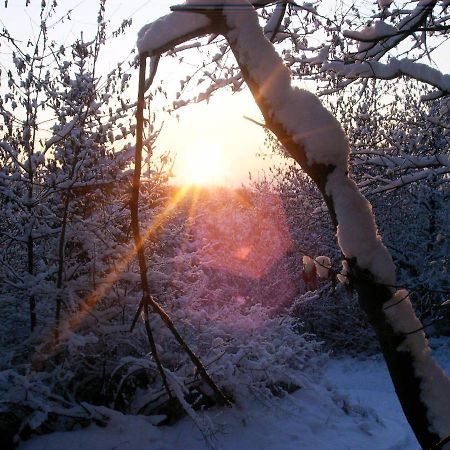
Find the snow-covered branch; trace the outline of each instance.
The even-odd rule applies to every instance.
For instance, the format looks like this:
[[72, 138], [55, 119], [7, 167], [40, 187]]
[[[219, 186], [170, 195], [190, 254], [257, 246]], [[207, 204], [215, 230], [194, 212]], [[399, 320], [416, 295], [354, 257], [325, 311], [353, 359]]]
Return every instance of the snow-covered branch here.
[[416, 62], [409, 59], [400, 60], [392, 58], [388, 63], [384, 64], [378, 61], [363, 61], [353, 64], [349, 64], [339, 61], [328, 62], [324, 64], [322, 70], [327, 70], [335, 73], [340, 76], [350, 79], [367, 78], [389, 80], [404, 76], [429, 84], [439, 90], [439, 96], [450, 95], [450, 75], [441, 73], [440, 71], [425, 64]]
[[[361, 304], [378, 335], [395, 387], [404, 410], [419, 441], [424, 448], [433, 446], [450, 433], [450, 417], [446, 412], [450, 395], [450, 381], [432, 359], [426, 338], [422, 332], [412, 335], [410, 327], [420, 328], [420, 324], [408, 299], [403, 295], [400, 309], [394, 310], [400, 294], [394, 295], [389, 287], [395, 285], [395, 268], [390, 255], [380, 238], [370, 204], [360, 193], [355, 183], [348, 175], [349, 145], [340, 124], [312, 93], [292, 87], [290, 73], [259, 25], [257, 14], [249, 3], [236, 14], [230, 7], [238, 4], [232, 0], [211, 1], [207, 5], [213, 5], [216, 15], [212, 21], [196, 19], [186, 25], [181, 24], [177, 35], [177, 24], [184, 19], [179, 15], [168, 16], [163, 20], [173, 27], [164, 37], [154, 35], [156, 28], [162, 33], [161, 24], [156, 27], [146, 26], [139, 36], [138, 44], [140, 53], [153, 55], [156, 50], [167, 51], [167, 45], [181, 45], [183, 40], [212, 27], [225, 36], [241, 69], [242, 74], [264, 116], [265, 123], [292, 156], [312, 178], [322, 193], [337, 228], [338, 243], [350, 266], [349, 277], [357, 288]], [[412, 31], [425, 20], [437, 2], [428, 0], [421, 0], [417, 8], [399, 23], [399, 29]], [[365, 51], [373, 57], [379, 57], [403, 40], [407, 33], [385, 39], [381, 47], [376, 45]], [[205, 5], [200, 0], [190, 0], [186, 5]], [[387, 314], [383, 307], [388, 301], [390, 309]], [[241, 6], [246, 2], [239, 0]]]
[[354, 55], [355, 59], [379, 59], [383, 56], [390, 50], [398, 45], [409, 35], [413, 33], [425, 22], [427, 18], [432, 12], [437, 3], [437, 0], [420, 0], [414, 10], [400, 21], [396, 27], [387, 24], [383, 21], [379, 21], [372, 25], [368, 26], [360, 32], [344, 32], [344, 36], [351, 38], [360, 42], [358, 52]]
[[[423, 180], [445, 175], [450, 173], [450, 166], [447, 166], [436, 169], [428, 169], [415, 172], [401, 177], [392, 181], [386, 181], [383, 185], [376, 188], [372, 190], [370, 190], [370, 194], [376, 194], [393, 190], [401, 188], [409, 184]], [[450, 179], [446, 178], [442, 178], [443, 182], [450, 182]], [[360, 187], [363, 187], [363, 185], [367, 185], [369, 182], [360, 184]]]
[[160, 18], [156, 21], [145, 26], [139, 31], [138, 35], [137, 46], [140, 54], [146, 54], [149, 56], [159, 55], [191, 39], [205, 35], [213, 32], [211, 25], [211, 21], [206, 15], [189, 12], [182, 12], [176, 11]]
[[[393, 156], [385, 154], [379, 154], [381, 155], [355, 162], [356, 166], [360, 164], [377, 166], [395, 170], [412, 169], [443, 167], [450, 167], [450, 157], [446, 154], [438, 154], [430, 156], [414, 156], [410, 155], [398, 156]], [[352, 156], [359, 156], [362, 154], [356, 151]]]

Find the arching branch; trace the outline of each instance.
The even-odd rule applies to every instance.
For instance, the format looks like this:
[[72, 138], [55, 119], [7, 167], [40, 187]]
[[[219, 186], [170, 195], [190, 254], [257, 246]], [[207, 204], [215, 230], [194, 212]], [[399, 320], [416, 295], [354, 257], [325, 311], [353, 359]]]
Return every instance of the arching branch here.
[[[163, 19], [173, 27], [169, 40], [153, 35], [157, 27], [147, 26], [140, 34], [138, 44], [140, 52], [157, 53], [168, 46], [181, 43], [181, 35], [190, 38], [212, 32], [223, 34], [231, 47], [246, 82], [264, 117], [266, 126], [274, 133], [289, 153], [314, 180], [324, 197], [336, 228], [338, 243], [350, 266], [349, 277], [358, 294], [360, 303], [376, 332], [398, 396], [406, 416], [420, 444], [429, 449], [450, 434], [450, 381], [433, 360], [424, 332], [409, 333], [422, 327], [405, 292], [393, 293], [390, 286], [395, 285], [395, 268], [390, 255], [380, 239], [370, 204], [361, 194], [348, 174], [348, 143], [340, 124], [312, 93], [292, 87], [289, 72], [259, 26], [257, 15], [249, 2], [228, 0], [208, 2], [216, 6], [213, 13], [203, 9], [204, 15], [175, 12]], [[244, 3], [248, 5], [237, 13], [226, 7], [218, 14], [219, 5], [233, 6]], [[202, 5], [200, 0], [190, 0], [187, 5]], [[183, 25], [185, 17], [190, 21]], [[177, 37], [177, 26], [181, 32]]]

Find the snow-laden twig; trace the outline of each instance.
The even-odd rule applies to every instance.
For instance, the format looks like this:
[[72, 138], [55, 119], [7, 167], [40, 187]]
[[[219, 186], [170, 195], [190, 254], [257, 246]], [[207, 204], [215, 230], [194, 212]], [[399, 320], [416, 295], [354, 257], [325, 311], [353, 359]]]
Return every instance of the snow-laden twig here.
[[[396, 180], [388, 181], [383, 185], [370, 191], [370, 194], [376, 194], [400, 188], [412, 183], [429, 178], [437, 176], [441, 176], [450, 173], [450, 166], [434, 169], [429, 169], [423, 170], [407, 175], [402, 176]], [[450, 179], [443, 177], [441, 182], [450, 182]]]
[[[341, 61], [334, 61], [325, 63], [321, 70], [333, 72], [340, 76], [350, 79], [367, 78], [389, 80], [404, 76], [426, 83], [438, 89], [441, 96], [450, 94], [450, 75], [444, 74], [438, 70], [427, 65], [413, 60], [392, 58], [388, 63], [382, 63], [378, 61], [366, 60], [368, 61], [362, 61], [357, 64], [347, 64]], [[433, 97], [437, 99], [437, 94]]]

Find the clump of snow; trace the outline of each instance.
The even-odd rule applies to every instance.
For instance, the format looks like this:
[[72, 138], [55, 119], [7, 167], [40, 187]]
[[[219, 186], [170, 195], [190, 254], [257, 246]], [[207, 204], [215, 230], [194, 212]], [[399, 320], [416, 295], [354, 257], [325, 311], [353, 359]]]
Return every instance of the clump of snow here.
[[326, 187], [328, 195], [332, 197], [339, 225], [337, 232], [338, 243], [347, 259], [356, 258], [358, 266], [371, 272], [375, 277], [377, 282], [391, 285], [395, 285], [395, 266], [389, 253], [383, 244], [377, 230], [371, 206], [358, 190], [355, 183], [342, 172], [335, 170], [328, 178]]
[[68, 329], [63, 331], [62, 336], [62, 340], [69, 348], [69, 350], [77, 351], [81, 348], [89, 344], [95, 344], [99, 341], [97, 337], [92, 333], [85, 335], [74, 333]]
[[188, 40], [184, 37], [194, 34], [197, 30], [210, 26], [210, 21], [205, 15], [186, 12], [175, 12], [160, 18], [154, 22], [145, 25], [138, 33], [137, 47], [140, 55], [146, 53], [150, 56], [156, 55], [168, 50], [176, 45], [179, 38], [184, 36], [183, 40]]
[[450, 436], [450, 417], [448, 413], [449, 404], [444, 400], [450, 398], [450, 380], [445, 373], [436, 363], [432, 357], [430, 348], [424, 332], [421, 331], [422, 325], [415, 315], [407, 290], [398, 290], [392, 298], [384, 307], [386, 318], [396, 332], [406, 335], [400, 349], [411, 354], [416, 377], [420, 379], [421, 399], [428, 408], [427, 416], [436, 433], [442, 438]]
[[[438, 70], [425, 64], [414, 61], [406, 58], [399, 60], [395, 58], [391, 58], [387, 64], [376, 61], [364, 62], [360, 61], [356, 64], [346, 64], [340, 61], [325, 62], [322, 69], [332, 71], [342, 76], [350, 78], [368, 78], [391, 79], [405, 75], [433, 86], [441, 90], [446, 92], [450, 91], [450, 75], [442, 73]], [[422, 99], [432, 98], [435, 94], [433, 93], [422, 97]]]
[[275, 36], [279, 29], [286, 10], [286, 4], [282, 3], [278, 3], [275, 8], [275, 9], [269, 19], [264, 28], [264, 32], [271, 41]]
[[54, 128], [58, 128], [60, 129], [55, 129], [55, 133], [50, 139], [46, 141], [46, 147], [48, 148], [52, 145], [59, 142], [60, 141], [67, 137], [72, 131], [75, 128], [76, 122], [80, 119], [77, 117], [68, 122], [67, 124], [63, 126], [58, 125]]
[[355, 40], [362, 41], [375, 41], [378, 39], [394, 35], [398, 32], [398, 28], [383, 21], [376, 21], [370, 25], [365, 27], [362, 31], [344, 31], [344, 36]]
[[304, 63], [308, 63], [312, 65], [317, 64], [317, 65], [321, 65], [326, 62], [328, 61], [329, 52], [330, 50], [330, 46], [323, 46], [320, 50], [318, 54], [310, 58], [306, 58], [306, 57], [299, 60], [300, 62]]
[[331, 267], [331, 261], [329, 257], [325, 256], [317, 256], [314, 261], [318, 277], [323, 279], [328, 278]]
[[393, 36], [397, 34], [399, 30], [395, 26], [390, 25], [383, 21], [376, 21], [371, 25], [367, 26], [361, 31], [354, 31], [348, 30], [343, 33], [345, 37], [361, 42], [358, 47], [358, 52], [363, 52], [368, 49], [372, 47], [380, 40], [387, 37]]
[[289, 70], [285, 66], [279, 55], [274, 52], [272, 45], [261, 32], [256, 12], [252, 10], [245, 10], [237, 14], [225, 11], [227, 23], [230, 29], [226, 36], [238, 53], [240, 63], [245, 65], [251, 76], [259, 86], [263, 87], [259, 93], [265, 103], [269, 105], [271, 118], [282, 125], [288, 133], [294, 137], [294, 141], [303, 147], [309, 164], [317, 163], [334, 165], [346, 170], [349, 151], [346, 137], [339, 123], [314, 94], [291, 86]]

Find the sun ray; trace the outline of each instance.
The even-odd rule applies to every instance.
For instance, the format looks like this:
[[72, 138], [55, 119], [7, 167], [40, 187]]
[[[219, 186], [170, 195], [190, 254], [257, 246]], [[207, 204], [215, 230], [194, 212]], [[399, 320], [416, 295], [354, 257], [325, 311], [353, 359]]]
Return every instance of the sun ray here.
[[[133, 244], [130, 248], [115, 264], [114, 270], [108, 273], [104, 279], [98, 285], [84, 300], [84, 304], [77, 314], [69, 318], [68, 322], [70, 330], [77, 329], [84, 319], [101, 299], [108, 293], [112, 286], [119, 278], [137, 252]], [[162, 225], [169, 215], [180, 202], [187, 194], [190, 189], [189, 185], [178, 189], [178, 190], [168, 204], [146, 229], [143, 238], [144, 242]]]

